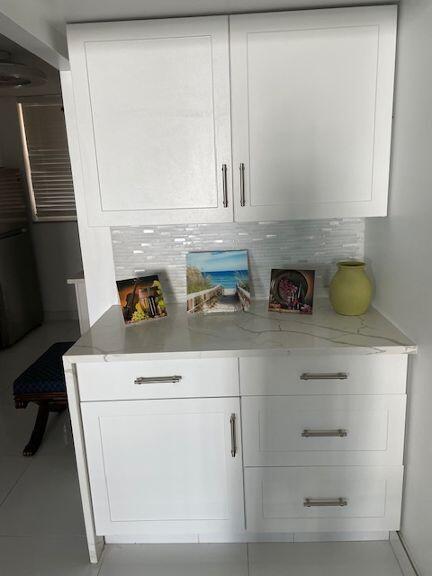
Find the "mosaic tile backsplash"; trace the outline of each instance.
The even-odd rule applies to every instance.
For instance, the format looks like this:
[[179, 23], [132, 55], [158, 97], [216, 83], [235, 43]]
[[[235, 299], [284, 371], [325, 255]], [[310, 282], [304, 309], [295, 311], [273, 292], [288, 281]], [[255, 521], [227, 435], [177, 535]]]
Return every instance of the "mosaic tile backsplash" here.
[[270, 268], [310, 268], [316, 270], [316, 294], [323, 294], [339, 259], [363, 259], [365, 219], [332, 219], [321, 220], [280, 222], [178, 225], [143, 227], [117, 227], [111, 229], [116, 276], [117, 280], [143, 275], [159, 273], [167, 302], [182, 302], [186, 300], [186, 280], [185, 265], [187, 252], [194, 251], [248, 249], [252, 296], [256, 299], [268, 299]]

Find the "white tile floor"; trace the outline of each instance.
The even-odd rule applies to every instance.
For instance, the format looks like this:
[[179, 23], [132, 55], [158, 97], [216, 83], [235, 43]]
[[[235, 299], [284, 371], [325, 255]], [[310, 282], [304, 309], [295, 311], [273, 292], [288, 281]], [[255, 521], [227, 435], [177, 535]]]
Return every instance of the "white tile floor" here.
[[43, 445], [35, 457], [26, 459], [21, 456], [21, 452], [29, 437], [35, 419], [35, 409], [15, 410], [12, 398], [13, 379], [54, 342], [77, 339], [78, 327], [72, 322], [47, 324], [32, 333], [11, 349], [0, 351], [0, 576], [7, 576], [402, 576], [401, 571], [388, 542], [320, 543], [227, 545], [221, 544], [135, 545], [107, 545], [100, 565], [92, 566], [88, 562], [71, 434], [67, 414], [50, 416], [49, 426]]

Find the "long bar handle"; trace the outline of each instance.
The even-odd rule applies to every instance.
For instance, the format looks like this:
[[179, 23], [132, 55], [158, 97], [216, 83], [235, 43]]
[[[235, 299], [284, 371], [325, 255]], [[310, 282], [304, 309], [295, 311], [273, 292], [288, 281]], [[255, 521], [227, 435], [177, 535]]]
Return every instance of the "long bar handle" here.
[[177, 383], [182, 380], [182, 376], [178, 375], [174, 375], [170, 376], [158, 376], [142, 377], [138, 377], [133, 381], [137, 385], [151, 384], [170, 383]]
[[226, 164], [222, 164], [222, 175], [223, 195], [223, 207], [226, 208], [228, 207], [228, 201], [227, 180], [227, 166]]
[[243, 208], [244, 207], [246, 203], [245, 196], [245, 165], [244, 163], [240, 163], [239, 170], [240, 168], [240, 204]]
[[231, 442], [231, 455], [234, 459], [237, 453], [237, 449], [236, 428], [236, 416], [233, 412], [230, 417]]
[[300, 375], [300, 379], [303, 380], [344, 380], [348, 379], [348, 375], [346, 372], [326, 373], [315, 373], [305, 372]]
[[346, 507], [348, 504], [348, 499], [341, 497], [336, 499], [318, 498], [305, 498], [303, 504], [304, 507]]
[[324, 430], [320, 430], [304, 429], [301, 436], [306, 438], [323, 437], [337, 437], [342, 438], [347, 437], [348, 433], [346, 429]]

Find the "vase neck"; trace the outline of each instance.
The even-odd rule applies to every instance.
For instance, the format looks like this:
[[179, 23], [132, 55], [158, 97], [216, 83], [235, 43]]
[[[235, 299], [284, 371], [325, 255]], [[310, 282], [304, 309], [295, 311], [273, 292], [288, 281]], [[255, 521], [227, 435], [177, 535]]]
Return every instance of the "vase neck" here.
[[338, 265], [338, 269], [344, 271], [363, 271], [365, 268], [365, 264], [364, 262], [354, 261], [352, 262], [348, 261], [346, 262], [339, 262]]

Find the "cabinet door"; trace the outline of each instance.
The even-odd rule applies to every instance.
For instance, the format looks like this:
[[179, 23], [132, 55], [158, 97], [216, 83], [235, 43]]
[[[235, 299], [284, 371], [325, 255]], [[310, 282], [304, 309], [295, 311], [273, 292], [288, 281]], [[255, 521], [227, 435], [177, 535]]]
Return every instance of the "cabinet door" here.
[[[233, 165], [236, 220], [273, 220], [386, 215], [387, 204], [391, 135], [397, 10], [395, 6], [352, 8], [232, 16], [230, 22], [233, 137]], [[243, 188], [238, 167], [244, 164]]]
[[244, 529], [242, 464], [238, 398], [105, 402], [86, 403], [81, 406], [96, 530], [99, 535], [168, 535], [210, 532], [222, 534], [227, 531]]
[[[226, 16], [201, 18], [70, 25], [68, 29], [68, 38], [89, 219], [92, 225], [153, 224], [217, 221], [226, 222], [233, 220], [230, 179], [231, 163], [228, 20]], [[228, 172], [222, 172], [225, 164]]]

